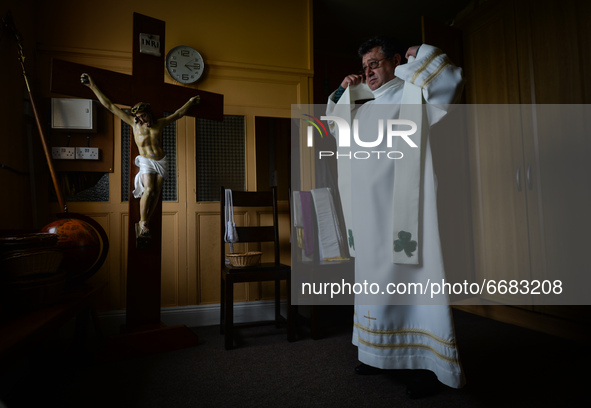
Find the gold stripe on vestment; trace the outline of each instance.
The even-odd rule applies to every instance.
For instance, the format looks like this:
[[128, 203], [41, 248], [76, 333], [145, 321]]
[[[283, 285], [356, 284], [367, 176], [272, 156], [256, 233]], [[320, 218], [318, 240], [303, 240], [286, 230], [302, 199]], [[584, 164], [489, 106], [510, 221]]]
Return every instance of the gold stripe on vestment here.
[[354, 326], [359, 329], [370, 334], [381, 336], [388, 335], [421, 335], [429, 337], [446, 347], [455, 348], [456, 344], [454, 340], [447, 340], [435, 335], [427, 330], [421, 329], [395, 329], [391, 330], [381, 329], [371, 329], [356, 322], [355, 321]]
[[366, 346], [378, 349], [421, 349], [429, 351], [433, 353], [437, 357], [442, 360], [446, 361], [453, 364], [459, 364], [459, 360], [457, 358], [448, 356], [439, 352], [432, 347], [424, 344], [416, 343], [385, 344], [374, 343], [358, 337], [358, 341]]
[[434, 59], [443, 53], [442, 51], [437, 49], [421, 66], [413, 75], [410, 82], [413, 84], [418, 77], [428, 66]]
[[439, 66], [437, 70], [427, 77], [421, 86], [421, 88], [423, 88], [429, 83], [437, 77], [441, 71], [447, 67], [447, 66], [452, 64], [451, 63], [448, 59], [445, 59], [441, 65]]

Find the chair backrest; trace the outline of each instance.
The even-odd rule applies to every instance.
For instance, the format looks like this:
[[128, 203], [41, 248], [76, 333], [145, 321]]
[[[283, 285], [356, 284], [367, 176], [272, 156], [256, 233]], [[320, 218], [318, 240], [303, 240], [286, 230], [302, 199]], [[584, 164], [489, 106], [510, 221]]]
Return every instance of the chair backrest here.
[[[269, 207], [272, 211], [272, 225], [268, 226], [237, 226], [238, 243], [259, 242], [274, 242], [274, 254], [275, 264], [280, 262], [279, 234], [278, 227], [278, 215], [276, 187], [272, 187], [271, 191], [248, 192], [240, 191], [232, 191], [232, 201], [234, 209], [238, 207]], [[220, 188], [220, 209], [221, 241], [221, 254], [222, 266], [225, 261], [225, 246], [224, 239], [226, 223], [225, 220], [225, 189], [222, 185]]]

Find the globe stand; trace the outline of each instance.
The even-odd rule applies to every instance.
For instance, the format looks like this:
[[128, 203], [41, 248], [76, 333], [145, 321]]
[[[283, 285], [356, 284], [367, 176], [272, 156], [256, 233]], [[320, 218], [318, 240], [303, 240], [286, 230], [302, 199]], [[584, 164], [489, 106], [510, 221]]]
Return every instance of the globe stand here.
[[[56, 214], [58, 221], [77, 220], [86, 224], [96, 232], [100, 241], [100, 247], [99, 254], [91, 264], [85, 269], [76, 273], [68, 270], [69, 274], [66, 285], [70, 287], [80, 285], [97, 272], [105, 262], [109, 249], [109, 240], [107, 234], [100, 224], [90, 217], [77, 213], [60, 213]], [[71, 241], [72, 237], [68, 237], [68, 233], [61, 229], [57, 221], [45, 226], [41, 231], [52, 232], [59, 234], [58, 243], [58, 248], [62, 249], [64, 253], [64, 262], [69, 261], [68, 257], [73, 255], [65, 250], [65, 248], [60, 248], [60, 242]], [[84, 224], [80, 225], [84, 228]]]

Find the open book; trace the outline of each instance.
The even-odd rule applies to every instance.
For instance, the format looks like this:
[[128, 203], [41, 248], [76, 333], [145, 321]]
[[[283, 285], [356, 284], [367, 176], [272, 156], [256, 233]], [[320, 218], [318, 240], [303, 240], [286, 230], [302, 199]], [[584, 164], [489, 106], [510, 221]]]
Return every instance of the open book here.
[[302, 252], [302, 260], [334, 261], [348, 259], [349, 253], [346, 238], [343, 234], [342, 221], [339, 216], [340, 213], [335, 206], [332, 189], [328, 188], [321, 188], [308, 191], [293, 191], [294, 215], [293, 219], [298, 245]]

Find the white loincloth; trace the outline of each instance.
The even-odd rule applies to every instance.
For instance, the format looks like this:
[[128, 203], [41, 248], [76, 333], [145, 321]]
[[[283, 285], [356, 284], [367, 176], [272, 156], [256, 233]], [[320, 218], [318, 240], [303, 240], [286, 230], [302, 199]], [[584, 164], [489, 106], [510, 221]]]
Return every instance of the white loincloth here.
[[145, 187], [143, 184], [143, 174], [157, 174], [165, 179], [167, 178], [168, 162], [166, 156], [159, 160], [152, 159], [148, 158], [138, 155], [135, 159], [135, 165], [139, 167], [139, 171], [134, 180], [134, 188], [133, 193], [135, 198], [140, 198], [143, 194]]

